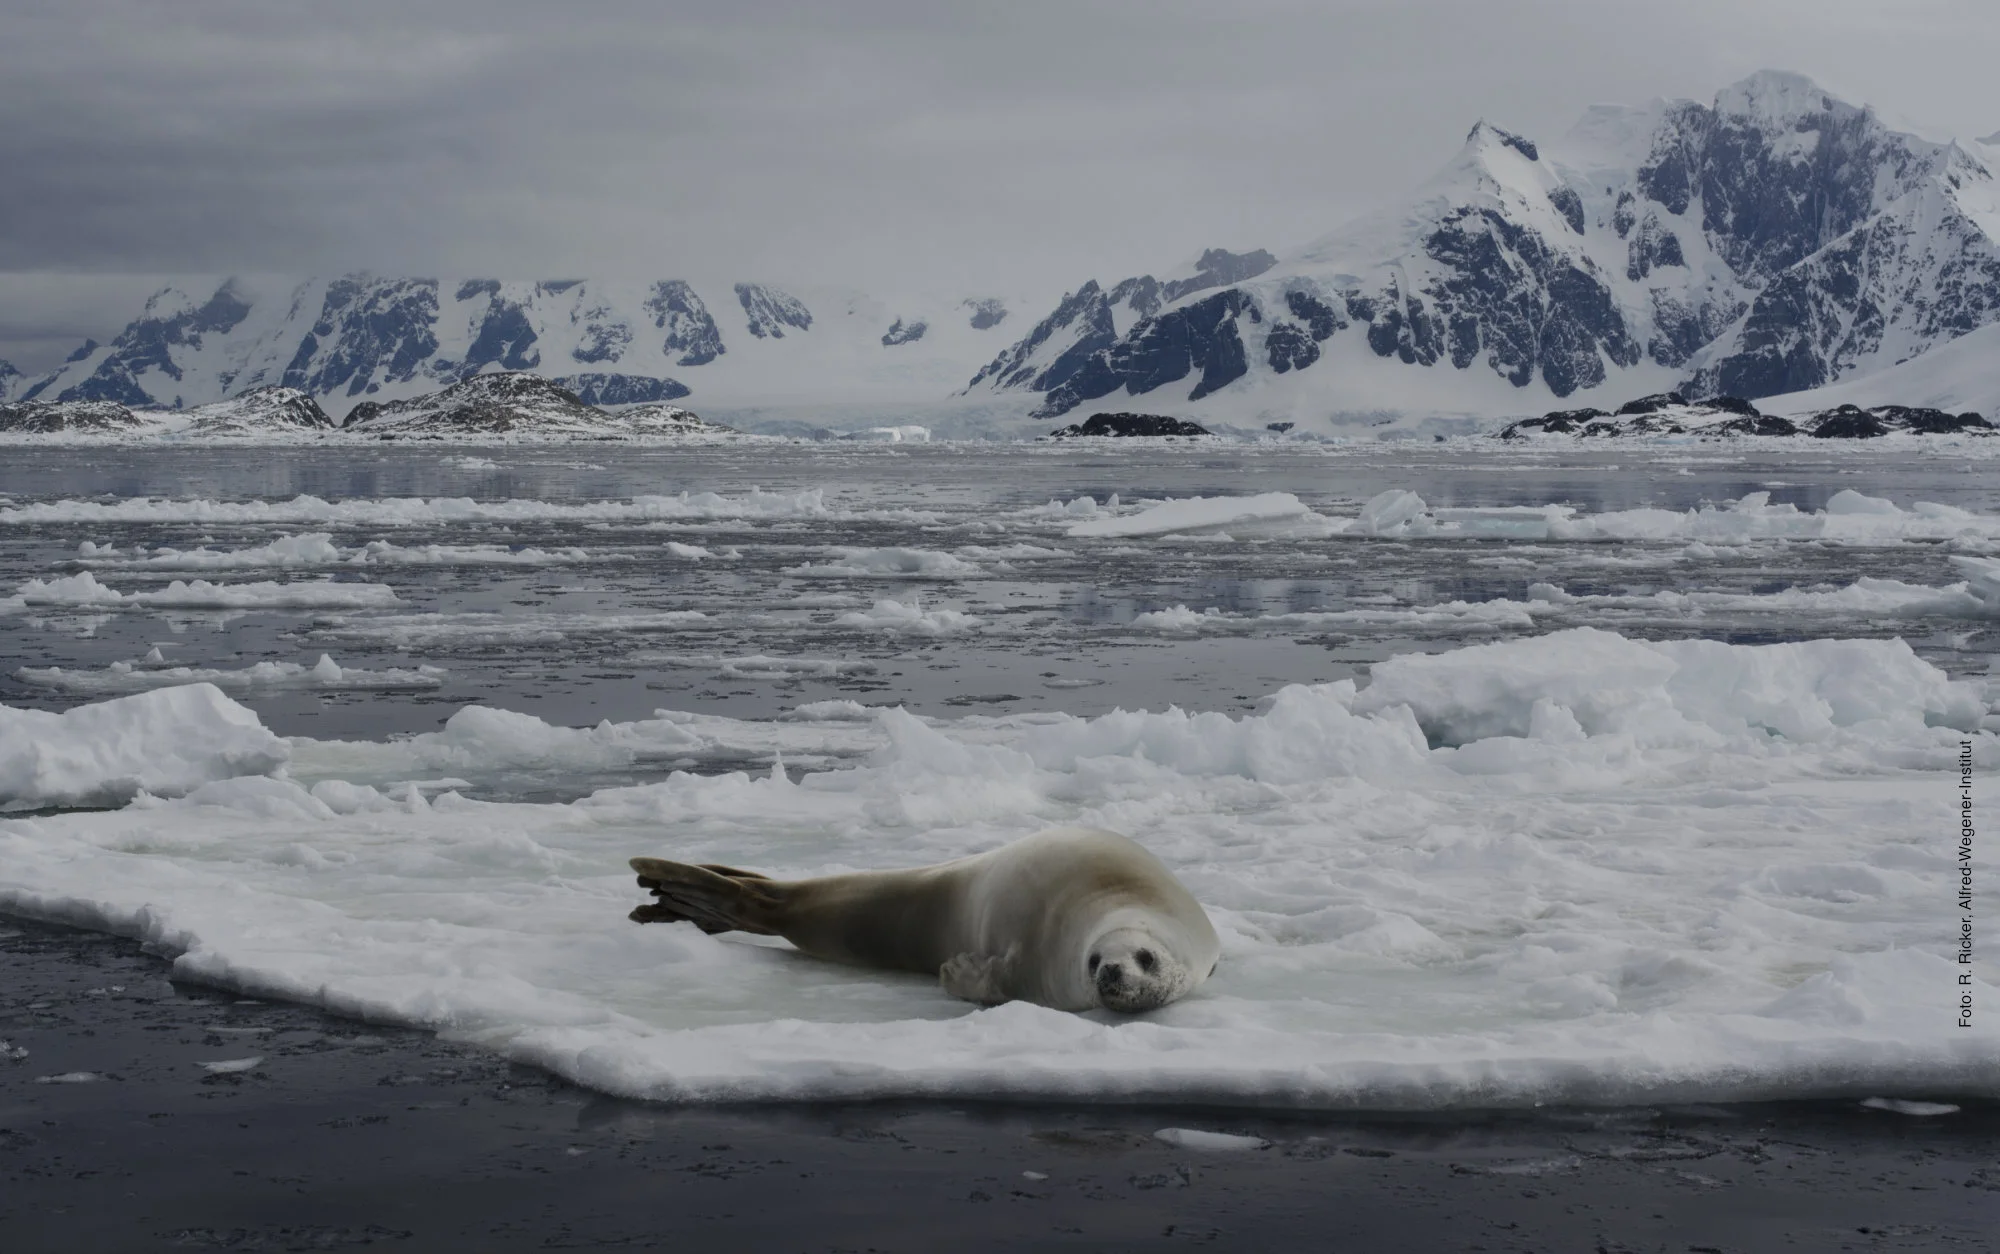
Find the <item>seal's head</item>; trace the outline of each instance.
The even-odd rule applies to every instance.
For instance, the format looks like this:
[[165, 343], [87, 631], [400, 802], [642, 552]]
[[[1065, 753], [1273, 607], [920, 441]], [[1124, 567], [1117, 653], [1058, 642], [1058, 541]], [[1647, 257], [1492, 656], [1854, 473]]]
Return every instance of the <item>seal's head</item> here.
[[1138, 1013], [1154, 1009], [1178, 999], [1200, 980], [1162, 941], [1144, 928], [1127, 926], [1103, 934], [1087, 949], [1086, 973], [1103, 1008], [1121, 1013]]

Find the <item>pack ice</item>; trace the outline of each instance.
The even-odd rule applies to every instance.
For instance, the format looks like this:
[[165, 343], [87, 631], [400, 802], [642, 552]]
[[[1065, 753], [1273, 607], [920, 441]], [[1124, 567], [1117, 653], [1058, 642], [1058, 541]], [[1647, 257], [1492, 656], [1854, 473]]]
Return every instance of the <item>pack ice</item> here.
[[[175, 952], [180, 977], [444, 1031], [609, 1092], [671, 1101], [983, 1094], [1374, 1107], [1681, 1100], [1904, 1092], [2000, 1094], [2000, 1038], [1991, 1015], [1955, 1028], [1959, 992], [1997, 1006], [1992, 968], [1952, 962], [1956, 763], [1967, 745], [1980, 773], [2000, 764], [1980, 689], [1948, 678], [1897, 640], [1654, 643], [1586, 628], [1382, 662], [1367, 681], [1286, 687], [1247, 717], [1171, 710], [924, 720], [905, 712], [760, 723], [678, 714], [578, 731], [477, 707], [411, 742], [287, 745], [207, 684], [146, 693], [52, 715], [10, 709], [0, 725], [0, 783], [11, 806], [135, 800], [121, 810], [0, 820], [0, 908], [124, 932]], [[1222, 967], [1197, 996], [1137, 1020], [951, 1001], [932, 980], [826, 966], [765, 940], [623, 921], [637, 895], [623, 860], [644, 851], [798, 876], [941, 861], [1067, 821], [1128, 831], [1163, 858], [1205, 903], [1225, 940]], [[439, 787], [434, 772], [562, 757], [569, 764], [726, 740], [851, 763], [805, 776], [683, 773], [558, 804], [487, 803]]]

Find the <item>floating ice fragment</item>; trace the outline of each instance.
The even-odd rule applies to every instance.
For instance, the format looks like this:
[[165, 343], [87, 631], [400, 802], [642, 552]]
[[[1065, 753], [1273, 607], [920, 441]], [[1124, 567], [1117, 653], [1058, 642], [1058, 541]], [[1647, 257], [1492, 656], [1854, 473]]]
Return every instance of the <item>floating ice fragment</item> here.
[[1959, 1112], [1961, 1107], [1955, 1104], [1879, 1097], [1870, 1097], [1859, 1104], [1865, 1108], [1918, 1117], [1927, 1117], [1947, 1115]]
[[1205, 1152], [1233, 1152], [1267, 1149], [1271, 1143], [1266, 1139], [1254, 1136], [1231, 1134], [1176, 1127], [1157, 1130], [1154, 1135], [1157, 1140], [1184, 1149]]
[[101, 1073], [86, 1071], [72, 1071], [63, 1073], [37, 1077], [34, 1082], [38, 1084], [77, 1084], [97, 1082], [107, 1078]]
[[224, 1075], [245, 1073], [253, 1070], [263, 1063], [263, 1056], [252, 1056], [246, 1058], [210, 1061], [202, 1061], [197, 1064], [210, 1075]]

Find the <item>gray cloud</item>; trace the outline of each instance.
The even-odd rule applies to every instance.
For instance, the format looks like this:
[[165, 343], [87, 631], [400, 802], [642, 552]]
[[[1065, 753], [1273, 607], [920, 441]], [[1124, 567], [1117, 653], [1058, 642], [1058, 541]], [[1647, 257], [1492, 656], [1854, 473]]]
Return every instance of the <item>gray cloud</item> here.
[[[1592, 101], [1706, 95], [1767, 64], [1808, 73], [1834, 92], [1971, 136], [2000, 126], [1988, 65], [2000, 38], [2000, 8], [1985, 0], [1702, 0], [1674, 5], [1603, 0], [1053, 3], [528, 3], [523, 0], [277, 4], [262, 0], [13, 0], [0, 53], [0, 270], [137, 273], [372, 269], [550, 275], [693, 271], [882, 287], [1056, 287], [1170, 266], [1209, 245], [1284, 248], [1398, 197], [1447, 159], [1479, 116], [1532, 135], [1560, 133]], [[0, 276], [0, 355], [18, 342], [37, 291]]]

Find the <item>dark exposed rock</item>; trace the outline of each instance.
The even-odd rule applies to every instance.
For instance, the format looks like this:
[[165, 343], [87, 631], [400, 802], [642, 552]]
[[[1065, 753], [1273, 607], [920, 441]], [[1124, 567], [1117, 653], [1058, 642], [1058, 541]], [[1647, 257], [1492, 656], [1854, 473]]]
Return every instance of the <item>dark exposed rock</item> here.
[[1274, 372], [1283, 373], [1293, 369], [1304, 369], [1315, 363], [1320, 355], [1320, 347], [1307, 332], [1296, 324], [1282, 321], [1273, 325], [1267, 334], [1266, 347], [1269, 362]]
[[1548, 193], [1550, 201], [1564, 217], [1574, 232], [1579, 235], [1585, 234], [1586, 226], [1585, 212], [1581, 198], [1575, 190], [1567, 186], [1558, 185]]
[[[1006, 349], [976, 374], [968, 387], [989, 383], [997, 387], [1025, 389], [1044, 392], [1067, 381], [1088, 359], [1117, 340], [1116, 330], [1106, 294], [1093, 279], [1074, 292], [1066, 294], [1055, 310], [1040, 322], [1023, 339]], [[1033, 366], [1047, 345], [1064, 339], [1070, 344], [1048, 365], [1039, 370]]]
[[[327, 285], [320, 315], [301, 343], [283, 377], [283, 384], [323, 398], [345, 389], [349, 396], [359, 395], [381, 382], [408, 383], [439, 350], [435, 329], [439, 311], [437, 280], [422, 278], [376, 281], [364, 276], [348, 276]], [[324, 357], [320, 353], [322, 343], [329, 347]]]
[[[581, 295], [571, 313], [571, 322], [581, 327], [579, 342], [571, 349], [571, 359], [589, 365], [618, 361], [635, 338], [632, 327], [609, 300], [602, 299], [592, 300], [587, 293]], [[559, 290], [569, 290], [581, 284], [566, 281], [559, 286]], [[538, 285], [545, 291], [549, 291], [549, 284]]]
[[[613, 414], [586, 404], [578, 394], [556, 381], [527, 373], [494, 373], [472, 377], [436, 393], [388, 403], [362, 402], [349, 412], [344, 431], [377, 439], [444, 439], [489, 436], [566, 439], [617, 439], [638, 435], [708, 434], [727, 430], [707, 424], [685, 409], [662, 402], [640, 404]], [[627, 395], [643, 393], [645, 384], [672, 382], [614, 375], [576, 377], [596, 381], [627, 379], [634, 387]]]
[[1194, 292], [1246, 281], [1265, 273], [1276, 264], [1276, 257], [1262, 248], [1243, 254], [1236, 254], [1220, 248], [1211, 248], [1202, 253], [1196, 264], [1196, 274], [1192, 277], [1169, 281], [1159, 286], [1163, 304], [1170, 304]]
[[1732, 418], [1705, 429], [1720, 434], [1742, 434], [1762, 436], [1791, 436], [1799, 434], [1799, 428], [1788, 419], [1774, 415], [1757, 414]]
[[1624, 367], [1636, 364], [1641, 354], [1609, 289], [1597, 274], [1548, 246], [1538, 233], [1489, 208], [1466, 208], [1448, 213], [1424, 243], [1426, 254], [1446, 267], [1446, 275], [1425, 293], [1431, 303], [1398, 292], [1393, 282], [1369, 328], [1368, 343], [1382, 357], [1394, 353], [1406, 363], [1432, 365], [1448, 347], [1454, 367], [1467, 369], [1483, 349], [1489, 366], [1516, 386], [1526, 386], [1538, 372], [1557, 397], [1599, 384], [1605, 379], [1604, 358]]
[[544, 280], [537, 283], [538, 292], [549, 294], [559, 294], [581, 285], [585, 281], [580, 279], [567, 279], [563, 280]]
[[469, 279], [461, 282], [454, 296], [455, 302], [465, 302], [482, 295], [492, 298], [498, 295], [501, 286], [497, 279]]
[[1095, 413], [1082, 423], [1062, 428], [1051, 433], [1055, 438], [1087, 437], [1175, 437], [1209, 435], [1209, 431], [1198, 424], [1166, 416], [1129, 412]]
[[1106, 301], [1109, 306], [1125, 305], [1142, 318], [1150, 317], [1158, 312], [1169, 299], [1162, 284], [1149, 274], [1123, 279], [1106, 294]]
[[506, 371], [530, 371], [540, 364], [540, 352], [536, 345], [537, 335], [524, 308], [514, 301], [495, 295], [490, 297], [490, 304], [475, 340], [468, 349], [459, 371], [463, 377], [478, 374], [487, 367], [496, 365]]
[[1636, 221], [1636, 213], [1634, 207], [1634, 197], [1630, 191], [1621, 191], [1618, 195], [1614, 209], [1612, 223], [1614, 231], [1621, 239], [1625, 238]]
[[1503, 144], [1519, 152], [1531, 161], [1539, 161], [1538, 148], [1533, 142], [1523, 137], [1483, 122], [1476, 125], [1473, 132], [1475, 136], [1481, 127], [1491, 130]]
[[676, 379], [615, 373], [584, 373], [554, 378], [551, 382], [575, 394], [583, 404], [591, 406], [620, 406], [671, 401], [691, 395], [691, 390]]
[[1324, 341], [1349, 324], [1335, 307], [1308, 291], [1293, 289], [1286, 292], [1287, 305], [1293, 316], [1305, 323], [1314, 341]]
[[1874, 438], [1888, 435], [1891, 428], [1878, 417], [1853, 405], [1843, 405], [1834, 410], [1817, 416], [1811, 428], [1811, 434], [1817, 438]]
[[109, 401], [82, 401], [60, 402], [21, 401], [0, 405], [0, 432], [22, 434], [49, 434], [83, 432], [115, 433], [141, 428], [149, 424], [124, 405]]
[[86, 359], [99, 348], [99, 343], [93, 338], [88, 338], [64, 360], [68, 363], [75, 363]]
[[733, 288], [746, 315], [749, 332], [759, 338], [783, 339], [787, 327], [804, 331], [812, 325], [812, 316], [802, 302], [778, 289], [759, 284], [739, 283]]
[[191, 434], [215, 436], [257, 435], [289, 431], [323, 431], [335, 429], [337, 425], [311, 395], [297, 389], [274, 385], [251, 390], [230, 399], [189, 410]]
[[1584, 438], [1657, 435], [1795, 435], [1798, 429], [1785, 419], [1760, 415], [1753, 405], [1739, 398], [1725, 397], [1711, 401], [1691, 402], [1680, 392], [1668, 392], [1634, 399], [1620, 406], [1614, 414], [1593, 408], [1554, 411], [1540, 417], [1517, 421], [1500, 432], [1502, 438], [1519, 439], [1537, 435], [1569, 435]]
[[1638, 398], [1623, 404], [1614, 412], [1618, 416], [1624, 416], [1651, 413], [1670, 406], [1684, 406], [1688, 404], [1687, 398], [1680, 393], [1671, 391]]
[[[111, 343], [110, 350], [89, 377], [59, 392], [56, 401], [111, 401], [128, 406], [146, 408], [178, 408], [179, 394], [154, 395], [138, 381], [151, 372], [178, 383], [184, 378], [172, 350], [181, 346], [199, 348], [206, 334], [227, 334], [248, 315], [250, 306], [233, 279], [220, 285], [204, 305], [165, 314], [155, 302], [179, 293], [163, 292], [149, 302], [146, 314], [126, 327]], [[40, 394], [39, 386], [26, 394], [29, 399]]]
[[976, 330], [985, 330], [997, 326], [1007, 317], [1008, 311], [1001, 300], [994, 298], [981, 298], [964, 300], [962, 307], [971, 309], [970, 326]]
[[1645, 279], [1656, 269], [1663, 267], [1685, 267], [1686, 263], [1678, 236], [1649, 210], [1628, 244], [1627, 278], [1635, 282]]
[[655, 284], [643, 307], [654, 316], [654, 326], [666, 331], [662, 352], [682, 354], [676, 364], [689, 367], [706, 364], [726, 352], [717, 325], [702, 301], [687, 282], [680, 280], [659, 280]]
[[1122, 387], [1135, 396], [1199, 371], [1201, 374], [1188, 399], [1200, 399], [1248, 373], [1247, 354], [1236, 322], [1240, 316], [1259, 323], [1262, 315], [1247, 292], [1233, 288], [1142, 321], [1123, 339], [1090, 357], [1068, 381], [1050, 391], [1035, 416], [1054, 416]]
[[1886, 405], [1863, 408], [1849, 403], [1806, 418], [1812, 435], [1819, 438], [1875, 438], [1899, 431], [1925, 434], [1987, 433], [1996, 428], [1982, 416], [1971, 412], [1955, 414], [1932, 408]]
[[418, 438], [471, 433], [505, 433], [551, 426], [588, 424], [603, 414], [583, 402], [575, 393], [551, 381], [530, 373], [496, 373], [471, 377], [436, 393], [388, 403], [362, 402], [348, 413], [344, 429], [383, 438]]
[[922, 339], [928, 328], [927, 323], [921, 320], [906, 323], [899, 317], [881, 338], [882, 345], [888, 347], [917, 342]]

